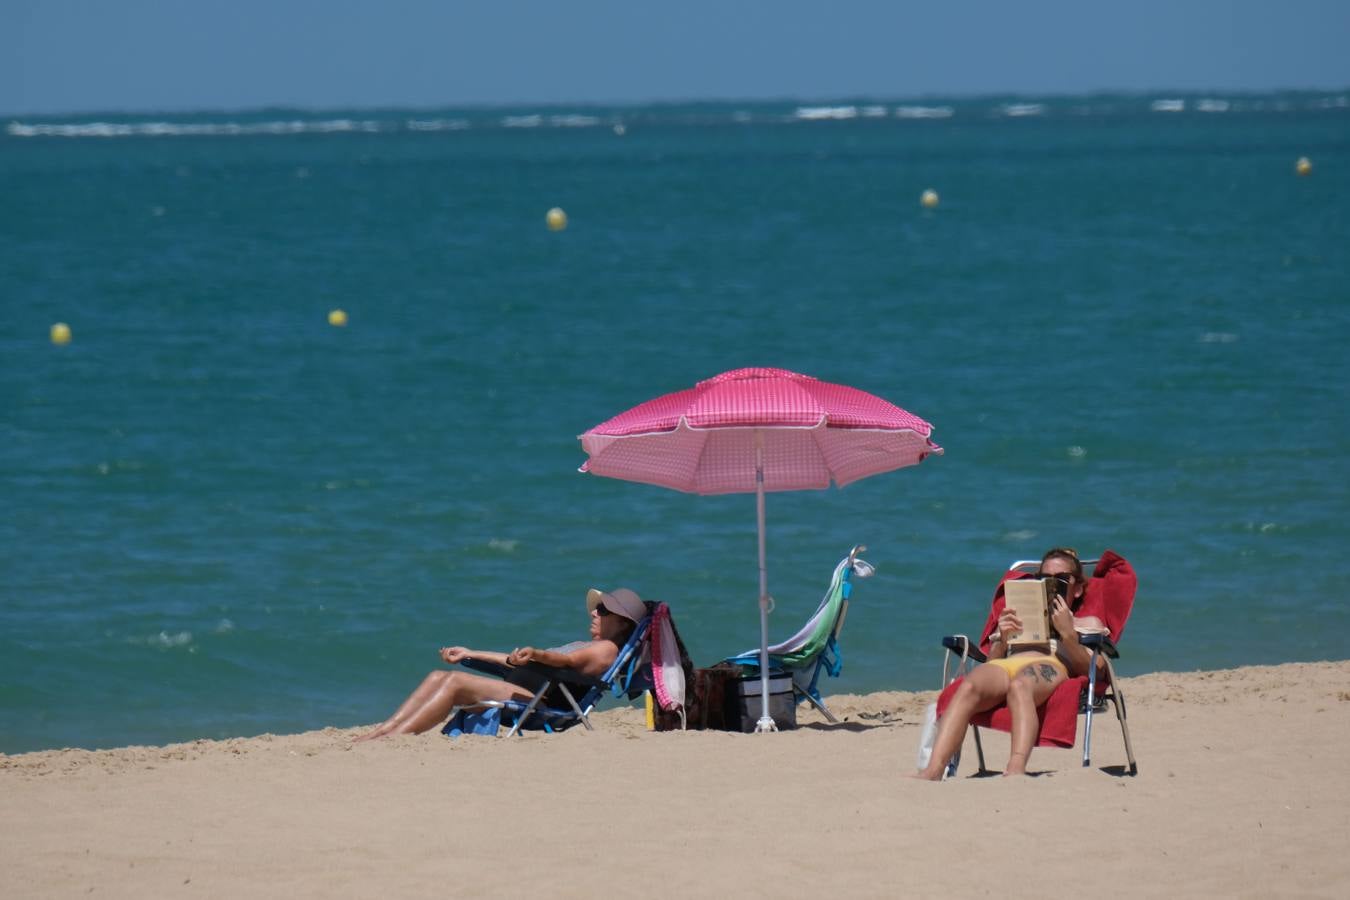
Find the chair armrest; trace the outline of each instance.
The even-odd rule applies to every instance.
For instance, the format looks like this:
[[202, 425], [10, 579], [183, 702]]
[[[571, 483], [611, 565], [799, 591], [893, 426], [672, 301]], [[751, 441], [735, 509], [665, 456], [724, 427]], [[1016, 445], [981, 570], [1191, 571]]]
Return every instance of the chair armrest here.
[[460, 661], [460, 665], [466, 668], [476, 671], [504, 678], [511, 670], [511, 668], [497, 663], [470, 657], [466, 657]]
[[537, 662], [531, 662], [521, 666], [515, 667], [511, 671], [536, 675], [544, 677], [554, 682], [561, 682], [571, 686], [582, 686], [587, 688], [598, 687], [604, 689], [608, 687], [607, 683], [599, 678], [588, 676], [571, 669], [551, 667]]
[[507, 666], [484, 660], [468, 657], [460, 661], [460, 665], [469, 669], [502, 678], [504, 680], [535, 690], [543, 680], [566, 683], [570, 686], [597, 687], [606, 688], [607, 684], [603, 680], [582, 674], [574, 670], [552, 667], [533, 661], [522, 666]]
[[1090, 649], [1098, 648], [1107, 656], [1112, 659], [1119, 658], [1118, 650], [1107, 635], [1099, 633], [1095, 634], [1079, 634], [1079, 644]]
[[[942, 646], [955, 653], [960, 654], [964, 652], [965, 636], [955, 635], [950, 635], [942, 638]], [[980, 663], [988, 661], [986, 655], [979, 649], [978, 645], [972, 642], [967, 653], [968, 658]]]

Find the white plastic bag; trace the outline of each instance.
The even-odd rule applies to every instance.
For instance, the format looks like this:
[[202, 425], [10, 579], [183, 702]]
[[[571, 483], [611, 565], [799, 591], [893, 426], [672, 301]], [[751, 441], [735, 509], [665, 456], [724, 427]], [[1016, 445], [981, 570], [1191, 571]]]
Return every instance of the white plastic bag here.
[[925, 708], [923, 728], [916, 761], [916, 770], [926, 769], [931, 759], [931, 755], [937, 732], [937, 705], [935, 701]]

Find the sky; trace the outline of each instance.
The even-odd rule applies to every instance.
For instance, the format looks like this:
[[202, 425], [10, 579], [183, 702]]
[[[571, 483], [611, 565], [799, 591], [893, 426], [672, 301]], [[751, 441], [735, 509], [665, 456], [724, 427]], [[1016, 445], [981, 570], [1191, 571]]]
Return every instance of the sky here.
[[709, 99], [890, 99], [987, 94], [1075, 94], [1105, 91], [1219, 92], [1350, 88], [1350, 0], [1022, 0], [771, 0], [695, 0], [661, 4], [639, 0], [380, 0], [0, 0], [0, 115], [245, 109], [280, 106], [322, 109], [389, 107], [428, 108], [488, 104], [596, 104]]

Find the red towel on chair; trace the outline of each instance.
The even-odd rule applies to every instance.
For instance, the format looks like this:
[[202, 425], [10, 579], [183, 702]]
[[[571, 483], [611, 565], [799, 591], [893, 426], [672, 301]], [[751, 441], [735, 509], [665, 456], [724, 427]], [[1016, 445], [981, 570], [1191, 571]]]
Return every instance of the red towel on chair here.
[[[1096, 616], [1106, 623], [1113, 643], [1118, 643], [1131, 610], [1137, 583], [1136, 575], [1129, 563], [1112, 550], [1103, 553], [1087, 585], [1085, 597], [1075, 615], [1079, 617]], [[1038, 712], [1041, 724], [1036, 746], [1071, 747], [1075, 744], [1080, 693], [1087, 682], [1086, 676], [1068, 679], [1057, 688]], [[989, 637], [994, 631], [1005, 604], [1003, 584], [1011, 578], [1033, 577], [1010, 570], [1000, 580], [979, 646], [986, 655], [989, 650]], [[1004, 731], [1011, 729], [1011, 716], [1006, 706], [1000, 706], [972, 717], [972, 724]], [[941, 716], [960, 682], [959, 677], [942, 691], [937, 702], [937, 713]], [[1105, 687], [1099, 679], [1099, 689]]]

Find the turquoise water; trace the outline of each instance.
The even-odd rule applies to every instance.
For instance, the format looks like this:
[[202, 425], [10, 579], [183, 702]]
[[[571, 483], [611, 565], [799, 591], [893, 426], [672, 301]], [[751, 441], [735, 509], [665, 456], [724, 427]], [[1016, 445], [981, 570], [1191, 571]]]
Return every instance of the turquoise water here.
[[[781, 366], [872, 391], [932, 421], [947, 455], [843, 489], [768, 497], [771, 635], [789, 635], [813, 608], [837, 559], [859, 541], [879, 571], [858, 587], [845, 634], [845, 672], [830, 690], [931, 689], [940, 681], [939, 635], [979, 627], [1002, 564], [1058, 544], [1119, 550], [1136, 564], [1142, 581], [1120, 668], [1127, 672], [1350, 657], [1350, 624], [1335, 563], [1349, 543], [1350, 109], [1342, 95], [1294, 95], [1185, 99], [1184, 112], [1154, 108], [1161, 96], [927, 101], [929, 119], [896, 107], [798, 111], [796, 104], [709, 104], [618, 109], [85, 116], [8, 122], [0, 151], [0, 751], [153, 742], [354, 725], [381, 719], [452, 643], [499, 648], [560, 643], [583, 635], [585, 588], [625, 584], [667, 602], [700, 665], [757, 643], [754, 497], [701, 498], [579, 474], [579, 432], [640, 401], [741, 365]], [[547, 231], [544, 211], [564, 207], [570, 227]], [[48, 329], [67, 321], [73, 342], [54, 347]], [[919, 206], [924, 188], [941, 192], [937, 210]], [[326, 324], [333, 308], [349, 312], [346, 329]], [[1313, 160], [1311, 176], [1294, 176], [1298, 156]]]

